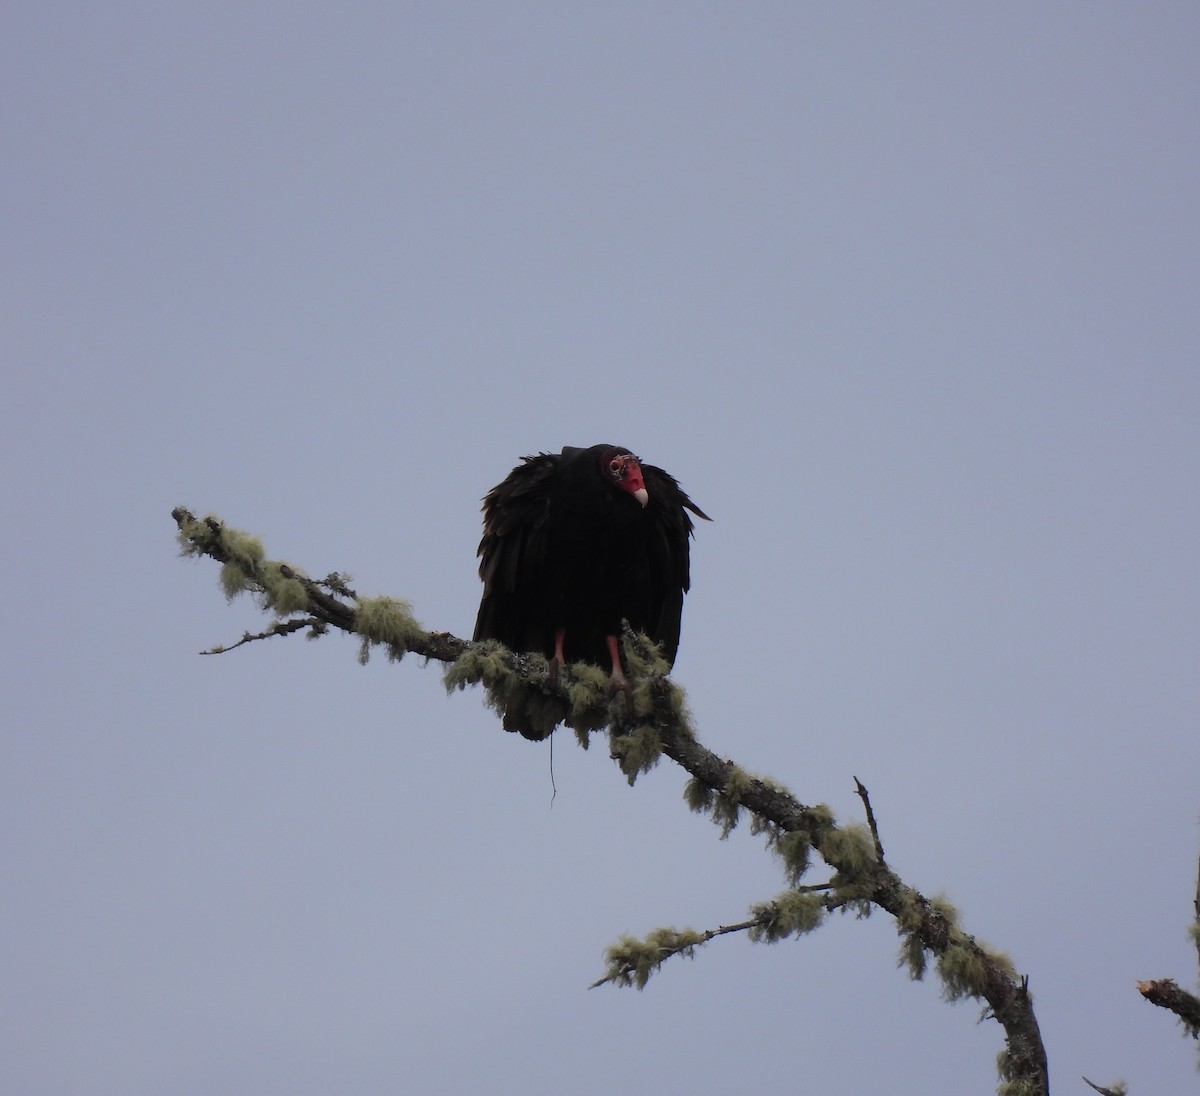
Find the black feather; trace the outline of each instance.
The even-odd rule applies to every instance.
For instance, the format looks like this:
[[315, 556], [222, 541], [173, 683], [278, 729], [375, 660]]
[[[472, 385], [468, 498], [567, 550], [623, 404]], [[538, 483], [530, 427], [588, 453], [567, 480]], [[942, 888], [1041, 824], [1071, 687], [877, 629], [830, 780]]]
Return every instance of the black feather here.
[[[611, 460], [633, 455], [621, 446], [599, 445], [587, 449], [567, 447], [560, 453], [527, 457], [483, 499], [484, 529], [478, 552], [484, 588], [473, 639], [496, 639], [514, 650], [554, 657], [556, 632], [563, 629], [565, 662], [584, 661], [610, 667], [608, 637], [619, 635], [622, 619], [660, 645], [664, 658], [672, 665], [678, 649], [683, 598], [690, 585], [689, 539], [694, 527], [689, 513], [708, 520], [668, 473], [652, 465], [639, 465], [648, 498], [645, 506], [604, 472]], [[530, 728], [517, 696], [510, 703], [504, 725], [535, 739], [545, 735]]]

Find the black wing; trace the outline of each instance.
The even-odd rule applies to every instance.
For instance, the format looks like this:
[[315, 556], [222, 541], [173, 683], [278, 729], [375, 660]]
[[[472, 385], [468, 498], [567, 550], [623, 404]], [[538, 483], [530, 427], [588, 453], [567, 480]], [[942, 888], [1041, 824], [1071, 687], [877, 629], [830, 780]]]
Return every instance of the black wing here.
[[514, 651], [542, 650], [548, 626], [548, 607], [544, 603], [544, 584], [539, 580], [544, 574], [548, 541], [548, 508], [551, 485], [560, 464], [560, 456], [545, 453], [529, 456], [483, 498], [484, 532], [477, 552], [480, 559], [479, 574], [485, 586], [474, 631], [474, 640], [496, 639]]
[[646, 633], [659, 644], [668, 663], [673, 665], [678, 648], [684, 595], [690, 587], [690, 537], [694, 527], [688, 511], [705, 520], [711, 520], [683, 491], [674, 477], [659, 467], [642, 463], [641, 468], [648, 495], [645, 552], [649, 583], [649, 617], [645, 626]]

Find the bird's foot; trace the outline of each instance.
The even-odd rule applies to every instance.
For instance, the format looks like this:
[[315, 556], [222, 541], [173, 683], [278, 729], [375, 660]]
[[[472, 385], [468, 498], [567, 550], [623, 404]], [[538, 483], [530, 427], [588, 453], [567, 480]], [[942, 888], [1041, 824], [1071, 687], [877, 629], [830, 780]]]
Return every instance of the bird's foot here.
[[618, 640], [616, 636], [607, 636], [606, 642], [612, 666], [610, 680], [614, 692], [623, 692], [628, 702], [632, 705], [633, 692], [632, 685], [623, 670], [620, 657]]
[[609, 634], [606, 638], [606, 644], [611, 663], [611, 678], [614, 688], [621, 688], [627, 695], [631, 695], [632, 687], [623, 671], [620, 654], [618, 637]]

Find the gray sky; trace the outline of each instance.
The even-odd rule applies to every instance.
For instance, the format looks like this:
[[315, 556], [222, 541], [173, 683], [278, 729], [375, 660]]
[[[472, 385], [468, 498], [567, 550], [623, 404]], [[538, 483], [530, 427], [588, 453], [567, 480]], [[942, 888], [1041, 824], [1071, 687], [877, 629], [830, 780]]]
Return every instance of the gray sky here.
[[1200, 835], [1198, 642], [1200, 10], [1194, 3], [938, 4], [33, 4], [14, 0], [0, 17], [4, 322], [1, 328], [7, 599], [0, 804], [3, 918], [0, 1053], [7, 1091], [27, 1093], [655, 1093], [664, 1091], [991, 1092], [1001, 1029], [896, 970], [897, 937], [887, 916], [836, 921], [811, 938], [767, 948], [729, 937], [667, 967], [645, 992], [586, 989], [619, 933], [733, 922], [784, 886], [778, 868], [745, 832], [726, 841], [682, 804], [683, 774], [665, 765], [630, 790], [604, 754], [559, 738], [553, 806], [546, 749], [504, 734], [475, 692], [445, 697], [436, 667], [356, 663], [350, 639], [271, 641], [213, 659], [195, 653], [262, 624], [250, 603], [224, 604], [213, 565], [176, 559], [170, 507], [212, 510], [311, 572], [350, 571], [360, 592], [407, 596], [426, 625], [469, 634], [477, 602], [478, 500], [524, 453], [611, 440], [672, 471], [716, 521], [699, 529], [677, 673], [706, 744], [855, 820], [854, 775], [870, 787], [890, 861], [910, 883], [957, 903], [967, 927], [1028, 972], [1059, 1091], [1125, 1076], [1136, 1094], [1192, 1091], [1196, 1057], [1169, 1016], [1140, 1001], [1137, 978], [1197, 976], [1189, 924]]

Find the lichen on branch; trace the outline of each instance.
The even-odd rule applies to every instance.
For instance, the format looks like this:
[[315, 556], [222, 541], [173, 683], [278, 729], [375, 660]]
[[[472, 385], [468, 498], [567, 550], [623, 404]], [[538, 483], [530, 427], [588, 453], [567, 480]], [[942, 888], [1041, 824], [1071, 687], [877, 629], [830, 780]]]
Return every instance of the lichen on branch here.
[[[947, 1000], [974, 997], [987, 1003], [987, 1014], [1001, 1024], [1007, 1042], [997, 1058], [1003, 1096], [1032, 1096], [1049, 1092], [1046, 1056], [1026, 979], [1017, 975], [1010, 961], [965, 932], [949, 902], [928, 898], [899, 878], [884, 861], [878, 830], [865, 788], [858, 784], [867, 812], [867, 825], [837, 823], [827, 806], [804, 804], [782, 785], [754, 775], [707, 749], [696, 736], [682, 689], [665, 676], [665, 664], [645, 637], [627, 634], [622, 638], [631, 690], [611, 690], [599, 668], [578, 666], [550, 675], [544, 657], [511, 652], [493, 641], [473, 644], [449, 633], [423, 630], [407, 602], [397, 598], [359, 598], [338, 573], [314, 581], [293, 565], [267, 559], [261, 540], [228, 527], [213, 515], [198, 520], [184, 507], [172, 511], [184, 555], [209, 557], [221, 564], [221, 587], [229, 599], [248, 591], [277, 619], [303, 618], [244, 638], [234, 646], [308, 627], [310, 636], [337, 629], [360, 638], [360, 659], [378, 645], [394, 660], [408, 652], [445, 664], [444, 683], [448, 692], [482, 684], [489, 704], [501, 710], [510, 690], [521, 687], [544, 708], [544, 719], [571, 725], [585, 747], [593, 731], [608, 728], [611, 753], [630, 783], [665, 756], [691, 775], [684, 792], [689, 807], [710, 817], [726, 837], [744, 817], [782, 863], [789, 890], [752, 908], [749, 920], [711, 930], [660, 928], [643, 938], [623, 937], [606, 953], [606, 974], [597, 982], [641, 987], [673, 955], [693, 956], [698, 947], [721, 935], [744, 931], [754, 940], [774, 942], [810, 933], [835, 910], [866, 914], [877, 907], [894, 917], [901, 940], [901, 963], [915, 979], [923, 976], [932, 957]], [[801, 884], [816, 853], [833, 871], [828, 882]]]

